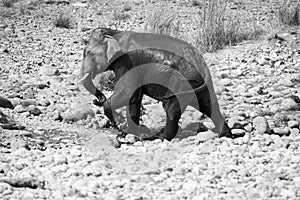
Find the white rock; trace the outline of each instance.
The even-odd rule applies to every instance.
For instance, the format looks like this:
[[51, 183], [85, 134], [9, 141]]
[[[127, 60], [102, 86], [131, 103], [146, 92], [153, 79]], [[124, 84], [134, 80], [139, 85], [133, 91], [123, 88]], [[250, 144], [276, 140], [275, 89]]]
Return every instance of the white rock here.
[[67, 164], [68, 164], [68, 161], [66, 156], [59, 154], [61, 155], [55, 155], [54, 158], [54, 162], [56, 165]]
[[289, 128], [288, 127], [282, 128], [278, 128], [277, 127], [273, 128], [274, 135], [275, 134], [276, 134], [280, 136], [285, 135], [289, 135]]
[[268, 123], [265, 117], [257, 116], [259, 117], [254, 118], [253, 121], [253, 127], [256, 131], [257, 134], [269, 133], [270, 132], [270, 128]]
[[189, 193], [193, 193], [197, 188], [198, 187], [198, 183], [197, 182], [192, 180], [188, 180], [187, 182], [183, 183], [182, 188], [183, 190]]
[[246, 131], [242, 129], [233, 129], [231, 130], [233, 135], [236, 136], [244, 136]]
[[68, 169], [69, 168], [68, 165], [64, 164], [60, 164], [62, 165], [58, 165], [51, 168], [51, 171], [55, 174], [63, 172], [66, 172]]
[[290, 98], [286, 98], [288, 99], [284, 99], [281, 103], [281, 109], [286, 110], [295, 110], [299, 109], [299, 105], [292, 99]]
[[294, 198], [296, 195], [295, 191], [286, 189], [281, 190], [281, 193], [280, 193], [283, 197], [285, 199], [290, 198]]
[[4, 195], [2, 196], [8, 195], [13, 193], [13, 189], [12, 188], [9, 184], [0, 182], [0, 196]]
[[203, 142], [213, 139], [217, 137], [217, 134], [211, 131], [204, 131], [206, 132], [201, 132], [197, 134], [196, 139], [198, 142]]
[[290, 120], [292, 121], [288, 121], [288, 127], [293, 128], [299, 128], [299, 122], [294, 120]]

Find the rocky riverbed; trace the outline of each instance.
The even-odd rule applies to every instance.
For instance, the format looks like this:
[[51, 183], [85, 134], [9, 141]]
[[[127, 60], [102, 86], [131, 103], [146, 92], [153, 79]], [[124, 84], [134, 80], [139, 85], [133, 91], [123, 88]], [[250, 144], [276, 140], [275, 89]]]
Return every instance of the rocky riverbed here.
[[[218, 199], [288, 199], [295, 200], [300, 199], [300, 135], [299, 131], [300, 115], [300, 34], [299, 27], [278, 30], [276, 36], [271, 34], [258, 41], [250, 41], [213, 53], [203, 54], [209, 66], [221, 108], [236, 139], [218, 138], [212, 130], [213, 126], [211, 120], [189, 107], [180, 119], [181, 132], [173, 141], [141, 141], [132, 135], [125, 136], [122, 144], [115, 144], [115, 137], [119, 132], [110, 128], [108, 119], [104, 115], [102, 109], [92, 104], [93, 97], [78, 83], [78, 70], [81, 63], [83, 46], [80, 42], [80, 37], [87, 35], [86, 30], [99, 24], [110, 27], [115, 26], [117, 21], [112, 20], [113, 8], [124, 9], [124, 3], [60, 1], [19, 1], [11, 8], [0, 7], [0, 96], [4, 98], [0, 100], [0, 199], [103, 199], [107, 200], [120, 199], [191, 199], [195, 200]], [[121, 30], [140, 29], [143, 24], [145, 12], [151, 12], [150, 6], [172, 6], [177, 9], [184, 21], [188, 19], [187, 13], [193, 15], [198, 9], [185, 1], [158, 2], [128, 1], [132, 8], [128, 12], [131, 19], [118, 22], [118, 26]], [[165, 116], [161, 104], [151, 98], [143, 98], [144, 111], [141, 117], [145, 132], [158, 131], [165, 123]], [[73, 29], [62, 29], [54, 26], [53, 21], [59, 12], [69, 12], [73, 16]], [[264, 1], [263, 6], [271, 8], [277, 1]], [[193, 36], [193, 22], [185, 26]], [[262, 14], [256, 10], [253, 14], [264, 18]], [[120, 118], [121, 126], [124, 126], [124, 119]], [[9, 105], [4, 99], [8, 99], [14, 108]], [[125, 116], [124, 108], [118, 111]], [[105, 94], [109, 96], [111, 92], [106, 90]]]

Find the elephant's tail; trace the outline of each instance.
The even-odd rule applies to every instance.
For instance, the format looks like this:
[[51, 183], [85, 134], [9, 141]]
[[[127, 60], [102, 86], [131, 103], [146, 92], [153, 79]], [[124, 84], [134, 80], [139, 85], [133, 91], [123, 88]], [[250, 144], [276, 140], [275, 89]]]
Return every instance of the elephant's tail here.
[[196, 94], [197, 93], [205, 90], [208, 89], [207, 84], [204, 82], [202, 85], [196, 88], [189, 90], [185, 91], [172, 94], [164, 96], [164, 97], [161, 98], [163, 99], [167, 99], [171, 98], [175, 96], [179, 96], [186, 95], [194, 93]]

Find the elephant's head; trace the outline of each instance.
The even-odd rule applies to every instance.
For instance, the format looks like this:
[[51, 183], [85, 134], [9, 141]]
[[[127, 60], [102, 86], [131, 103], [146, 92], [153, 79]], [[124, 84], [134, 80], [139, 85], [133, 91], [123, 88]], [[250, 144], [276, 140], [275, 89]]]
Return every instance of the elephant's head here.
[[121, 51], [120, 45], [117, 39], [116, 39], [111, 35], [107, 34], [107, 30], [99, 28], [94, 30], [88, 40], [84, 40], [86, 46], [84, 50], [83, 61], [80, 74], [82, 75], [80, 80], [87, 91], [88, 90], [91, 94], [97, 97], [98, 100], [97, 105], [101, 106], [105, 102], [106, 98], [103, 93], [96, 88], [92, 80], [94, 79], [96, 75], [101, 73], [105, 71], [109, 66], [116, 58], [117, 53]]

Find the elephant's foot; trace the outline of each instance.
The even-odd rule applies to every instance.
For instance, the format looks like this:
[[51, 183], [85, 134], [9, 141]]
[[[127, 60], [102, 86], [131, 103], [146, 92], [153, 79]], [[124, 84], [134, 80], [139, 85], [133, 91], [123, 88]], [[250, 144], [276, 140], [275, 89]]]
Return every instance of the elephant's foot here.
[[106, 100], [107, 100], [105, 96], [101, 91], [97, 90], [96, 89], [96, 93], [95, 95], [97, 99], [94, 99], [93, 102], [94, 104], [100, 107], [102, 107]]
[[219, 133], [219, 137], [223, 137], [232, 138], [233, 137], [232, 134], [231, 130], [228, 126], [227, 123], [224, 123], [224, 125], [222, 129]]
[[163, 138], [164, 128], [161, 129], [161, 130], [153, 135], [148, 137], [146, 136], [147, 137], [142, 137], [142, 140], [147, 141], [145, 140], [149, 141], [152, 141], [158, 139], [163, 140]]

